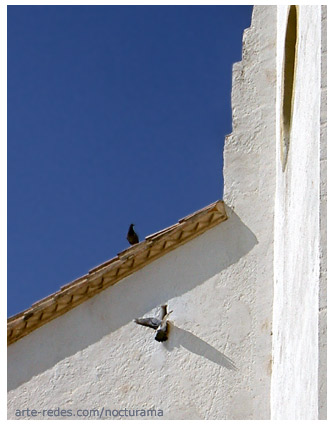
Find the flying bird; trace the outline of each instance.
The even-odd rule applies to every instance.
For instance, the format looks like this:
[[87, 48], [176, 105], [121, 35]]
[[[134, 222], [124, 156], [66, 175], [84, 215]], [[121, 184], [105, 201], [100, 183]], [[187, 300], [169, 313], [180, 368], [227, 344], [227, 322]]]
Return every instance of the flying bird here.
[[161, 322], [161, 323], [158, 328], [156, 333], [155, 340], [161, 342], [166, 341], [168, 338], [168, 318], [172, 311], [171, 311], [165, 315]]
[[133, 228], [135, 225], [131, 223], [127, 234], [127, 238], [128, 242], [132, 245], [137, 244], [139, 241], [138, 235], [136, 233]]
[[143, 326], [149, 327], [155, 330], [157, 330], [155, 340], [161, 342], [168, 340], [168, 318], [172, 311], [167, 314], [167, 305], [161, 305], [161, 312], [159, 318], [152, 317], [142, 318], [135, 319], [134, 322]]

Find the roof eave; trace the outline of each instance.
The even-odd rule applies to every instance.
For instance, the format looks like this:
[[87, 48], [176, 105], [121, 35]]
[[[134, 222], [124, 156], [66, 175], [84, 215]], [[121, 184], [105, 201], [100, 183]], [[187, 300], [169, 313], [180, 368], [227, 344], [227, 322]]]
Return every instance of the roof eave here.
[[204, 208], [179, 220], [179, 222], [147, 237], [141, 242], [121, 252], [114, 258], [90, 270], [87, 274], [64, 286], [57, 292], [35, 303], [29, 308], [8, 319], [7, 332], [7, 344], [11, 344], [52, 320], [58, 317], [109, 287], [171, 251], [175, 249], [227, 219], [226, 213], [223, 201], [219, 200]]

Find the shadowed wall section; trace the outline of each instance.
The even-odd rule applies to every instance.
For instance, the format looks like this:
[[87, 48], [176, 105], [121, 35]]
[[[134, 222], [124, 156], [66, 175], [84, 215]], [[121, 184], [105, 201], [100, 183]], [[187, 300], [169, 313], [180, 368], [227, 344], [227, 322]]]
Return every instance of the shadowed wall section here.
[[[115, 406], [155, 406], [165, 411], [164, 419], [175, 419], [185, 417], [194, 419], [240, 417], [240, 408], [236, 409], [239, 388], [244, 387], [250, 378], [251, 364], [243, 361], [246, 354], [254, 351], [256, 340], [252, 336], [254, 332], [251, 314], [255, 301], [245, 288], [243, 283], [232, 277], [243, 268], [257, 243], [256, 235], [228, 208], [228, 220], [220, 224], [135, 273], [58, 318], [48, 323], [10, 346], [8, 354], [9, 402], [11, 413], [19, 405], [32, 404], [41, 409], [46, 406], [97, 407], [111, 402]], [[169, 340], [162, 344], [154, 340], [154, 332], [148, 328], [141, 327], [133, 323], [133, 319], [151, 313], [155, 314], [162, 303], [168, 303], [168, 310], [172, 310]], [[247, 323], [241, 331], [239, 321]], [[203, 394], [211, 395], [203, 400]]]

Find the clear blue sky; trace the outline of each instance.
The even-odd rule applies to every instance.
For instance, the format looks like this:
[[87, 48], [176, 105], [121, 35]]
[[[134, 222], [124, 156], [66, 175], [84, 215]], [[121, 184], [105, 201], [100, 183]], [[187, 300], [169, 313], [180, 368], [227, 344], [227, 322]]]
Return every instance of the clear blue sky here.
[[135, 223], [141, 240], [147, 235], [173, 224], [183, 217], [223, 197], [222, 154], [225, 135], [231, 132], [231, 78], [232, 64], [241, 59], [242, 31], [250, 25], [252, 6], [8, 6], [8, 301], [8, 316], [15, 314], [87, 272], [129, 246], [125, 238], [130, 222]]

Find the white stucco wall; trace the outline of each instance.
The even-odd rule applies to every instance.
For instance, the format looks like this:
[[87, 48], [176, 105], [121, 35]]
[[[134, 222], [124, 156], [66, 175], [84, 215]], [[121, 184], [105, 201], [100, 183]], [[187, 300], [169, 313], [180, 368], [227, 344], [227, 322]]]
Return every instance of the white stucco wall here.
[[[259, 413], [253, 403], [253, 397], [261, 395], [256, 387], [262, 377], [256, 375], [253, 365], [263, 361], [258, 355], [257, 324], [253, 316], [255, 287], [246, 285], [239, 277], [247, 263], [245, 259], [249, 256], [257, 242], [256, 237], [238, 217], [230, 211], [228, 220], [154, 262], [62, 316], [38, 329], [9, 347], [8, 354], [8, 367], [9, 389], [8, 398], [9, 418], [15, 418], [16, 409], [72, 409], [73, 413], [80, 409], [163, 409], [164, 419], [227, 419], [257, 417]], [[162, 344], [154, 340], [154, 331], [132, 323], [133, 318], [144, 316], [165, 301], [173, 312], [171, 318], [173, 322], [168, 342]]]
[[276, 32], [276, 6], [254, 6], [251, 27], [244, 32], [243, 42], [242, 61], [233, 65], [232, 105], [233, 133], [226, 138], [224, 152], [224, 201], [231, 206], [241, 219], [252, 231], [256, 236], [258, 243], [247, 258], [241, 273], [233, 278], [244, 282], [246, 290], [253, 293], [254, 300], [251, 318], [254, 324], [254, 335], [257, 339], [254, 355], [257, 360], [253, 366], [253, 372], [256, 377], [253, 390], [254, 394], [255, 415], [246, 419], [270, 419], [271, 350], [272, 308], [273, 294], [273, 240], [275, 184], [275, 136], [276, 60], [275, 54]]
[[319, 419], [327, 419], [327, 6], [321, 6], [321, 98], [320, 121], [320, 223], [320, 242], [319, 246], [320, 250], [319, 291], [319, 327], [318, 331], [319, 337], [319, 358], [318, 389], [319, 393], [318, 402]]
[[321, 56], [321, 6], [298, 6], [298, 44], [294, 107], [289, 151], [286, 169], [283, 173], [280, 161], [280, 120], [282, 67], [288, 7], [279, 5], [277, 19], [277, 74], [276, 137], [277, 143], [275, 229], [275, 286], [273, 328], [273, 369], [271, 402], [273, 419], [318, 419], [318, 326], [319, 304], [319, 248], [321, 244], [319, 231], [320, 209], [320, 134]]
[[[252, 26], [243, 33], [243, 60], [233, 66], [232, 104], [233, 132], [226, 139], [224, 153], [224, 199], [229, 219], [149, 265], [60, 317], [31, 333], [8, 348], [8, 417], [14, 420], [17, 409], [70, 409], [74, 416], [78, 409], [163, 409], [163, 419], [315, 419], [325, 415], [326, 278], [325, 219], [326, 189], [325, 108], [320, 109], [320, 92], [325, 100], [325, 69], [320, 60], [327, 53], [324, 44], [321, 52], [321, 17], [324, 23], [324, 10], [317, 6], [299, 6], [299, 39], [294, 118], [287, 168], [283, 174], [280, 162], [279, 139], [281, 75], [287, 6], [254, 6]], [[172, 310], [170, 340], [162, 344], [154, 341], [154, 332], [133, 323], [134, 318], [156, 312], [163, 302]]]
[[[62, 316], [38, 329], [9, 347], [8, 352], [8, 418], [15, 418], [16, 409], [70, 409], [74, 415], [78, 409], [163, 409], [163, 419], [270, 419], [271, 331], [273, 286], [273, 226], [275, 174], [275, 30], [276, 20], [275, 7], [254, 7], [252, 27], [245, 31], [243, 43], [243, 61], [234, 65], [232, 98], [233, 118], [233, 132], [226, 140], [224, 157], [225, 201], [232, 207], [227, 209], [229, 219], [199, 237], [171, 252]], [[173, 323], [168, 341], [162, 345], [154, 340], [154, 332], [133, 323], [133, 319], [149, 313], [166, 301], [173, 312], [171, 319]]]

